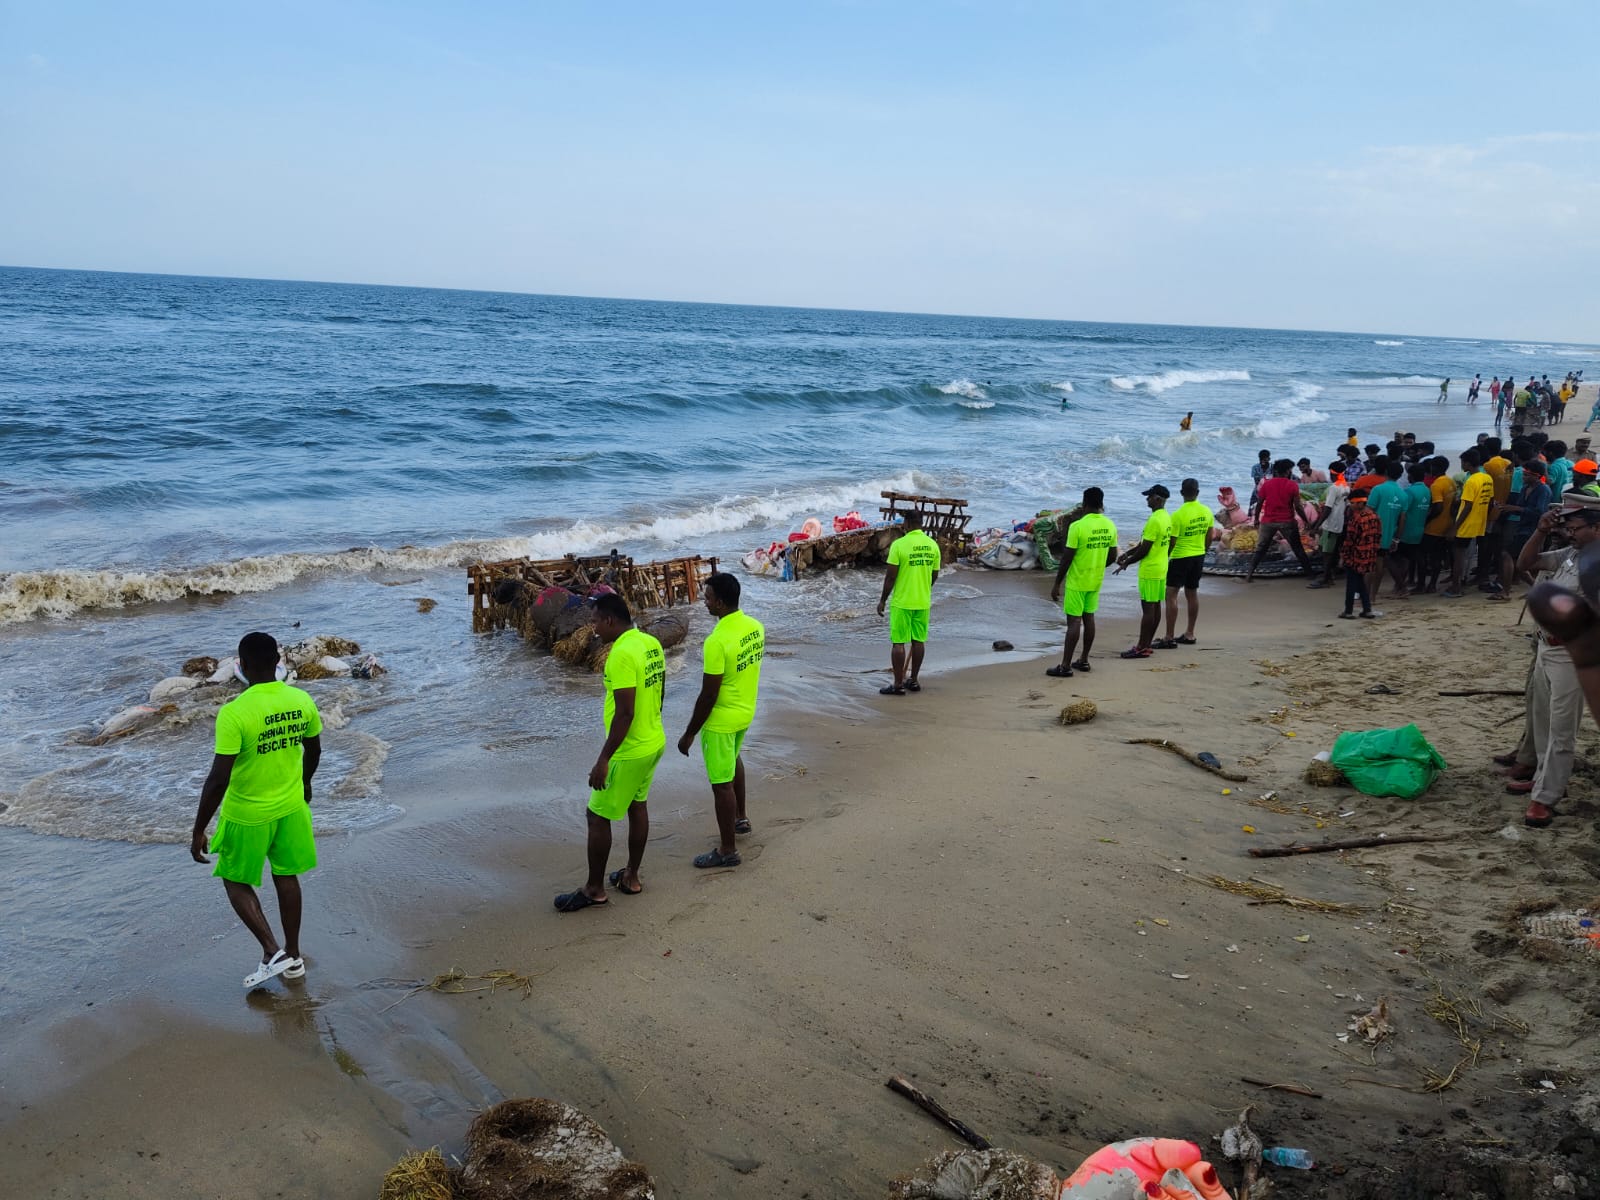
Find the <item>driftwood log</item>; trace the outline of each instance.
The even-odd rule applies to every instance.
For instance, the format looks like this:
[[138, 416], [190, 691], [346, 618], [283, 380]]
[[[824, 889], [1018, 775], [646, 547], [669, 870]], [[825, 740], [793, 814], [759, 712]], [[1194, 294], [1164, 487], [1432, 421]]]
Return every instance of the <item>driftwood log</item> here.
[[990, 1142], [957, 1118], [953, 1117], [937, 1102], [901, 1076], [893, 1076], [885, 1083], [888, 1088], [906, 1097], [975, 1148], [979, 1150], [989, 1150], [993, 1148]]
[[1258, 858], [1278, 857], [1327, 852], [1349, 849], [1368, 848], [1397, 844], [1448, 840], [1456, 835], [1399, 834], [1390, 836], [1374, 836], [1310, 844], [1296, 844], [1280, 847], [1250, 848], [1249, 855]]
[[1521, 697], [1525, 696], [1525, 689], [1474, 689], [1472, 690], [1441, 690], [1437, 694], [1442, 697], [1471, 697], [1486, 696]]
[[1247, 775], [1229, 771], [1219, 766], [1215, 766], [1202, 760], [1199, 756], [1166, 739], [1147, 738], [1127, 739], [1125, 744], [1148, 745], [1166, 749], [1198, 767], [1233, 782], [1248, 782]]

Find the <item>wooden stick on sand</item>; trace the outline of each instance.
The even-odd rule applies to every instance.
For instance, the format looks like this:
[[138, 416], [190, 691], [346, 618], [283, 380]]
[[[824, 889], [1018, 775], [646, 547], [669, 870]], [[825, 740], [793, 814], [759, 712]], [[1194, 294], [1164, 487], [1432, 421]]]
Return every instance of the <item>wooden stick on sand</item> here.
[[975, 1148], [981, 1150], [992, 1150], [992, 1144], [965, 1124], [952, 1116], [937, 1102], [901, 1076], [893, 1076], [886, 1082], [886, 1086], [909, 1099]]
[[1400, 835], [1366, 837], [1310, 844], [1296, 844], [1280, 847], [1250, 848], [1249, 855], [1258, 858], [1277, 857], [1327, 852], [1347, 849], [1366, 848], [1405, 843], [1446, 841], [1457, 835], [1398, 834]]
[[1251, 1077], [1241, 1077], [1241, 1082], [1269, 1090], [1277, 1090], [1293, 1094], [1319, 1099], [1323, 1098], [1322, 1094], [1300, 1085], [1289, 1083], [1275, 1083]]
[[1475, 690], [1443, 690], [1436, 693], [1442, 697], [1512, 696], [1522, 698], [1525, 694], [1525, 689], [1479, 689]]
[[1249, 777], [1205, 762], [1197, 755], [1166, 739], [1148, 738], [1127, 739], [1125, 744], [1148, 745], [1166, 749], [1196, 766], [1234, 782], [1247, 782]]

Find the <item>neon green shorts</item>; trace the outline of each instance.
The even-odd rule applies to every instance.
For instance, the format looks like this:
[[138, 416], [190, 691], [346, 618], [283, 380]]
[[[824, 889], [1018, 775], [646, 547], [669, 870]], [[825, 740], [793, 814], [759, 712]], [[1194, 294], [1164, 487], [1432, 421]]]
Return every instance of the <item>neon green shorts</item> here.
[[302, 804], [285, 816], [260, 824], [244, 824], [220, 818], [209, 849], [218, 855], [212, 876], [253, 887], [261, 886], [263, 863], [270, 860], [273, 874], [284, 876], [298, 875], [316, 868], [317, 861], [310, 807]]
[[1160, 579], [1148, 579], [1140, 577], [1138, 581], [1138, 589], [1141, 602], [1162, 602], [1165, 598], [1167, 585], [1164, 577]]
[[1063, 613], [1068, 616], [1082, 616], [1097, 613], [1100, 589], [1086, 592], [1066, 588], [1063, 593]]
[[702, 753], [709, 782], [713, 785], [729, 783], [734, 779], [739, 756], [747, 730], [732, 732], [719, 732], [702, 730], [700, 736]]
[[891, 643], [896, 644], [904, 644], [910, 642], [926, 642], [928, 633], [929, 609], [907, 609], [890, 606], [889, 614]]
[[605, 820], [617, 820], [625, 817], [633, 804], [647, 801], [655, 770], [664, 752], [659, 750], [653, 754], [635, 758], [621, 759], [613, 758], [609, 765], [605, 789], [591, 792], [588, 809]]

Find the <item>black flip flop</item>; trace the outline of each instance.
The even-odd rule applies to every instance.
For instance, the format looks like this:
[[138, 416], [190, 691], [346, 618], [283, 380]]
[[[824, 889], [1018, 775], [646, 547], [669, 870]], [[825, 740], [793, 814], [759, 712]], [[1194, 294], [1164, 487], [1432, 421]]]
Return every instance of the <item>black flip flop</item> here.
[[724, 855], [720, 852], [720, 848], [714, 848], [709, 851], [694, 858], [693, 863], [694, 867], [704, 869], [708, 868], [735, 867], [740, 865], [743, 857], [736, 851], [729, 855]]
[[643, 891], [642, 886], [629, 890], [622, 882], [626, 869], [618, 869], [608, 875], [608, 883], [624, 895], [636, 895]]
[[1173, 640], [1179, 645], [1196, 645], [1197, 639], [1184, 635]]
[[1071, 667], [1060, 665], [1055, 665], [1046, 669], [1045, 675], [1056, 678], [1065, 678], [1072, 677], [1073, 671]]
[[1091, 666], [1087, 658], [1079, 660], [1073, 664], [1073, 669], [1086, 673], [1092, 670]]
[[891, 684], [879, 689], [879, 694], [887, 696], [896, 695], [905, 695], [905, 689]]
[[590, 897], [581, 888], [569, 893], [558, 894], [555, 898], [554, 904], [558, 912], [565, 913], [574, 913], [589, 907], [604, 906], [610, 900], [596, 900]]
[[919, 682], [914, 679], [908, 681], [905, 686], [906, 692], [919, 692], [922, 690]]

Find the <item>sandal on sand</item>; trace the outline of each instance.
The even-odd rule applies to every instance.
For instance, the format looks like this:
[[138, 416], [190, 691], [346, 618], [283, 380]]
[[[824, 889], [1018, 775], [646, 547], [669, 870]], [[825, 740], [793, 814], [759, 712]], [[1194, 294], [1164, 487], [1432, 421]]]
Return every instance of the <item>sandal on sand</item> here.
[[736, 834], [742, 834], [747, 835], [752, 832], [752, 825], [748, 818], [742, 817], [736, 819], [734, 827]]
[[1180, 643], [1175, 639], [1167, 638], [1157, 640], [1152, 643], [1153, 649], [1176, 649]]
[[1173, 640], [1180, 646], [1193, 645], [1197, 644], [1197, 639], [1187, 635], [1183, 635]]
[[1086, 656], [1072, 664], [1073, 669], [1086, 673], [1091, 671], [1091, 666]]
[[608, 883], [624, 895], [637, 895], [643, 890], [641, 886], [631, 889], [627, 888], [623, 882], [625, 868], [611, 872], [608, 876]]
[[605, 900], [597, 900], [589, 896], [581, 888], [569, 893], [559, 894], [555, 897], [554, 905], [558, 912], [565, 913], [574, 913], [593, 906], [603, 906], [609, 903], [609, 899]]
[[693, 865], [697, 868], [708, 868], [735, 867], [741, 864], [743, 858], [736, 850], [733, 854], [723, 855], [718, 847], [711, 850], [694, 858]]
[[1045, 673], [1050, 677], [1059, 678], [1063, 678], [1072, 677], [1073, 673], [1072, 668], [1064, 665], [1055, 665], [1048, 668]]
[[293, 959], [290, 966], [283, 971], [282, 977], [287, 980], [292, 980], [304, 978], [306, 971], [306, 965], [303, 957]]
[[1119, 656], [1123, 659], [1140, 659], [1152, 657], [1152, 650], [1147, 647], [1134, 646], [1122, 652]]
[[892, 684], [879, 689], [879, 694], [887, 696], [893, 695], [897, 696], [905, 694], [905, 689]]
[[255, 970], [244, 978], [243, 985], [246, 989], [257, 987], [268, 980], [286, 972], [299, 961], [288, 956], [286, 952], [280, 949], [270, 959], [259, 964]]
[[915, 678], [907, 681], [905, 687], [905, 691], [914, 693], [922, 690], [919, 682]]
[[1340, 612], [1337, 616], [1341, 619], [1356, 619], [1354, 612]]

